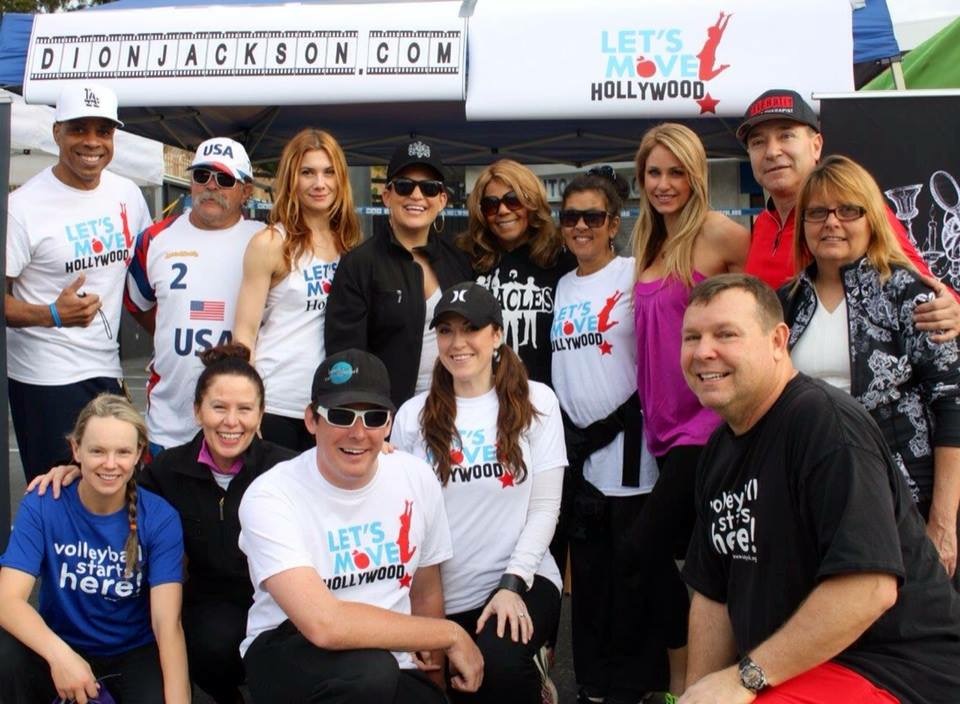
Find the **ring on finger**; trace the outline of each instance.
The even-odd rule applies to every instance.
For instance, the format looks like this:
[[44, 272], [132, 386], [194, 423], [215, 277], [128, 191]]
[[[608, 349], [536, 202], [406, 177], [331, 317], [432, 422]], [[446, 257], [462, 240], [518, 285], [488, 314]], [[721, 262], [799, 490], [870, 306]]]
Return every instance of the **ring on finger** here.
[[518, 617], [524, 619], [522, 618], [526, 618], [526, 613], [522, 612], [518, 612]]

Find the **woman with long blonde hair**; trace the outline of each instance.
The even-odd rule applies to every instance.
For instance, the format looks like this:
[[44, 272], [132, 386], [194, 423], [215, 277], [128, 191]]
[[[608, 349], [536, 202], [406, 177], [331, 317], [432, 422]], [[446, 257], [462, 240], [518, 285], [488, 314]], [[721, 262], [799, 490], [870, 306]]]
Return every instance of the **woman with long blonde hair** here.
[[[628, 562], [635, 571], [642, 573], [649, 564], [667, 564], [676, 569], [663, 553], [685, 552], [694, 524], [693, 479], [700, 451], [719, 422], [717, 414], [703, 408], [686, 384], [680, 365], [681, 327], [690, 289], [698, 282], [716, 274], [742, 270], [751, 239], [748, 230], [709, 207], [707, 157], [701, 140], [691, 129], [677, 123], [664, 123], [649, 130], [643, 137], [635, 159], [637, 179], [640, 189], [640, 214], [633, 232], [636, 275], [634, 298], [638, 391], [644, 416], [643, 428], [648, 448], [657, 459], [660, 475], [642, 511], [632, 527]], [[660, 574], [644, 577], [645, 585], [673, 616], [674, 627], [667, 629], [667, 643], [671, 656], [671, 691], [682, 691], [685, 666], [686, 620], [686, 595], [679, 581]]]
[[[191, 699], [185, 644], [181, 621], [183, 544], [180, 520], [173, 508], [161, 498], [138, 487], [133, 475], [147, 445], [146, 422], [125, 398], [105, 393], [89, 402], [80, 413], [69, 439], [81, 480], [64, 489], [59, 502], [51, 495], [27, 494], [22, 501], [7, 550], [0, 560], [0, 698], [5, 702], [83, 701], [111, 692], [123, 701], [150, 704], [186, 703]], [[41, 582], [38, 608], [28, 601], [37, 578]]]
[[341, 255], [355, 247], [362, 240], [348, 177], [347, 163], [342, 148], [330, 133], [310, 128], [301, 131], [290, 140], [282, 152], [276, 177], [277, 191], [268, 226], [252, 237], [244, 258], [244, 275], [238, 298], [234, 338], [254, 351], [255, 363], [266, 387], [266, 409], [262, 424], [263, 438], [295, 450], [305, 450], [314, 444], [302, 421], [303, 410], [308, 404], [311, 375], [325, 356], [323, 341], [327, 299]]
[[467, 201], [469, 215], [468, 230], [459, 236], [457, 243], [469, 256], [477, 282], [489, 289], [498, 300], [504, 313], [506, 342], [521, 358], [531, 379], [551, 385], [550, 328], [553, 316], [553, 304], [556, 285], [560, 277], [575, 266], [575, 260], [563, 250], [563, 240], [554, 223], [545, 188], [538, 176], [525, 166], [513, 160], [501, 159], [485, 168], [478, 177]]
[[871, 414], [879, 426], [927, 524], [927, 531], [949, 575], [955, 575], [957, 560], [957, 523], [960, 492], [960, 354], [955, 340], [939, 343], [932, 341], [933, 332], [919, 330], [912, 315], [917, 306], [933, 298], [933, 293], [902, 249], [886, 215], [885, 201], [873, 177], [861, 166], [845, 156], [829, 156], [814, 169], [802, 187], [796, 207], [803, 234], [794, 239], [795, 279], [780, 290], [786, 321], [791, 328], [788, 344], [796, 368], [851, 393]]

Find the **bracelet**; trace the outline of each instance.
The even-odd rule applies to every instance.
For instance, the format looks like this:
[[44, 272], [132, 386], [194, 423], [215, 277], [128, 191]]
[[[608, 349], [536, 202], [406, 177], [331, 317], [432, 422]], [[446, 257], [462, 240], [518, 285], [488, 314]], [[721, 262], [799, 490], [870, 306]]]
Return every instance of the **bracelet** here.
[[501, 576], [498, 586], [498, 589], [505, 589], [521, 595], [525, 594], [528, 590], [525, 581], [519, 576], [510, 573], [506, 573]]
[[56, 307], [56, 303], [54, 302], [49, 305], [49, 310], [55, 327], [60, 328], [62, 327], [62, 322]]

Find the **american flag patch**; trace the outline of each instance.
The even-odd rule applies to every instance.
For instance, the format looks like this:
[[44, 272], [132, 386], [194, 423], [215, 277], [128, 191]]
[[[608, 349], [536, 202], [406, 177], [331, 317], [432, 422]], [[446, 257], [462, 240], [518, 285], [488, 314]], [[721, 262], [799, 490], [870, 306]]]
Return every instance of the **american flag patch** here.
[[225, 305], [224, 301], [201, 300], [191, 300], [190, 305], [189, 320], [224, 321]]

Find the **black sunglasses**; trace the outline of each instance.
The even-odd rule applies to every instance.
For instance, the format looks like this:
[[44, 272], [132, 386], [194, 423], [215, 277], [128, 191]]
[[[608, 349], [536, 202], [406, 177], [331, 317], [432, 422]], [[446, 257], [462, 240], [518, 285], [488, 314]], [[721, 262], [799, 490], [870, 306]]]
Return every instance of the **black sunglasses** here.
[[402, 177], [393, 179], [386, 186], [400, 196], [408, 196], [412, 194], [415, 188], [419, 188], [423, 196], [429, 198], [438, 196], [444, 190], [444, 183], [438, 180], [416, 180]]
[[559, 218], [561, 226], [569, 228], [575, 227], [581, 218], [588, 228], [598, 228], [603, 226], [609, 214], [608, 212], [600, 210], [585, 210], [565, 209], [560, 211]]
[[327, 408], [318, 405], [315, 411], [331, 425], [342, 428], [351, 428], [359, 416], [362, 420], [363, 426], [368, 429], [376, 429], [384, 427], [390, 419], [390, 411], [383, 409], [371, 409], [359, 410], [341, 407]]
[[212, 175], [214, 176], [218, 187], [225, 189], [230, 189], [234, 187], [238, 180], [232, 175], [219, 171], [215, 171], [207, 169], [197, 168], [192, 171], [192, 178], [194, 182], [200, 185], [206, 184]]
[[485, 196], [480, 199], [479, 205], [481, 213], [486, 217], [492, 216], [498, 212], [502, 202], [511, 212], [519, 211], [525, 207], [523, 203], [515, 191], [511, 190], [500, 197], [494, 196]]

